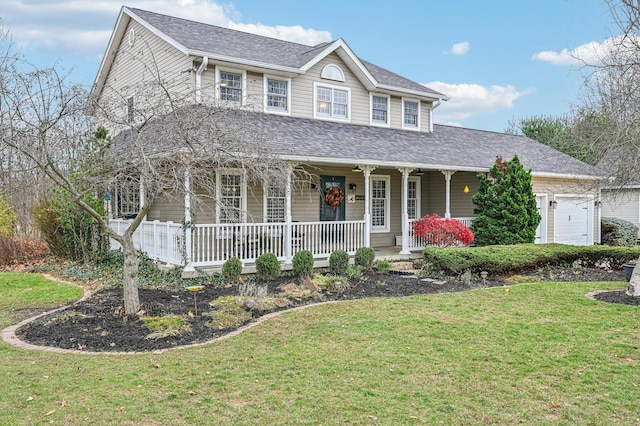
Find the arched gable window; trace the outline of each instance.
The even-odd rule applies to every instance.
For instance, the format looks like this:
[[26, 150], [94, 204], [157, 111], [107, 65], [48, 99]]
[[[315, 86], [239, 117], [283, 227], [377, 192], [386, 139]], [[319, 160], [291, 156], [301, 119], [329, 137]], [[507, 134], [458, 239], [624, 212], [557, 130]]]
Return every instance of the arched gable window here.
[[334, 64], [327, 64], [322, 70], [321, 74], [321, 78], [344, 82], [345, 78], [344, 74], [340, 67]]

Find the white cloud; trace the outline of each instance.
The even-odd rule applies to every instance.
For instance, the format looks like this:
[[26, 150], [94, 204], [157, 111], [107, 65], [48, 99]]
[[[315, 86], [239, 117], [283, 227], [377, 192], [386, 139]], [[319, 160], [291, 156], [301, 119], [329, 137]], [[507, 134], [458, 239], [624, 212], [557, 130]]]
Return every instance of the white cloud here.
[[620, 37], [614, 37], [601, 42], [594, 41], [584, 44], [573, 49], [563, 49], [560, 51], [547, 50], [534, 54], [531, 59], [542, 61], [549, 62], [555, 65], [565, 66], [596, 65], [600, 63], [602, 58], [606, 57], [620, 41]]
[[462, 55], [466, 54], [469, 50], [470, 49], [470, 45], [469, 43], [465, 41], [466, 42], [462, 42], [454, 44], [450, 50], [449, 53], [456, 55]]
[[441, 124], [459, 125], [460, 121], [484, 114], [513, 109], [514, 101], [523, 96], [533, 93], [533, 89], [519, 91], [512, 85], [502, 86], [494, 85], [489, 87], [476, 84], [452, 84], [441, 82], [431, 82], [424, 85], [448, 96], [450, 100], [444, 102], [438, 107], [437, 114], [434, 114], [434, 120]]
[[[97, 58], [102, 57], [122, 4], [122, 0], [56, 0], [3, 0], [2, 14], [3, 24], [7, 26], [17, 44], [22, 47], [46, 52], [52, 55], [66, 55], [70, 53], [86, 54]], [[330, 32], [304, 28], [300, 26], [271, 26], [260, 24], [246, 24], [239, 22], [241, 17], [231, 4], [219, 4], [212, 0], [179, 0], [177, 5], [175, 0], [142, 0], [133, 2], [128, 6], [215, 25], [227, 27], [295, 42], [312, 45], [331, 40]]]

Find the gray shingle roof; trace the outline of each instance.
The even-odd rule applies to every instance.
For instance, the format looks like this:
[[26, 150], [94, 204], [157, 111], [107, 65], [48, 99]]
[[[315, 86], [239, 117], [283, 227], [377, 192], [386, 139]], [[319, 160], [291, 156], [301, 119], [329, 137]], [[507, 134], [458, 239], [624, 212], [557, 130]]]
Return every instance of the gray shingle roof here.
[[598, 173], [594, 167], [524, 136], [505, 134], [436, 124], [432, 133], [349, 124], [256, 113], [256, 120], [264, 128], [269, 128], [269, 141], [273, 150], [282, 155], [347, 159], [366, 164], [382, 162], [395, 166], [413, 165], [425, 168], [449, 168], [453, 170], [488, 169], [493, 165], [498, 154], [508, 161], [516, 154], [525, 168], [541, 174], [575, 175], [596, 177]]
[[[243, 134], [254, 139], [258, 134], [267, 146], [266, 152], [305, 162], [339, 163], [349, 165], [364, 164], [393, 167], [410, 167], [437, 170], [442, 169], [480, 171], [489, 170], [498, 155], [509, 161], [516, 154], [526, 169], [531, 169], [534, 174], [547, 174], [562, 177], [575, 176], [598, 177], [596, 168], [526, 137], [457, 127], [435, 125], [433, 133], [429, 133], [301, 118], [246, 111], [229, 111], [212, 116], [208, 115], [204, 106], [191, 106], [186, 114], [194, 114], [189, 122], [198, 123], [197, 132], [204, 135], [223, 134]], [[168, 144], [176, 143], [173, 137], [158, 137], [151, 126], [148, 140], [152, 150], [157, 152], [162, 150], [160, 139], [166, 139]], [[172, 129], [170, 121], [154, 127]]]
[[[190, 51], [196, 51], [216, 55], [222, 55], [246, 61], [251, 61], [283, 67], [300, 68], [319, 54], [328, 44], [311, 46], [267, 37], [184, 19], [169, 16], [130, 7], [131, 12]], [[439, 97], [443, 95], [420, 84], [366, 61], [360, 60], [376, 80], [381, 84], [422, 92]]]

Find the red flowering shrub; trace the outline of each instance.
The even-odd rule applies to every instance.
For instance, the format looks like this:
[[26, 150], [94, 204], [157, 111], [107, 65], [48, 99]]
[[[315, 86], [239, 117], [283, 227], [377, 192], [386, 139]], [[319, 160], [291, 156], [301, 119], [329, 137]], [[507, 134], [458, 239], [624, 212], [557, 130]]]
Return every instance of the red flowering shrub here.
[[425, 239], [428, 245], [432, 245], [442, 247], [449, 247], [462, 245], [466, 246], [470, 245], [474, 238], [473, 232], [461, 222], [455, 219], [445, 219], [436, 214], [431, 215], [427, 215], [414, 222], [413, 225], [415, 235]]

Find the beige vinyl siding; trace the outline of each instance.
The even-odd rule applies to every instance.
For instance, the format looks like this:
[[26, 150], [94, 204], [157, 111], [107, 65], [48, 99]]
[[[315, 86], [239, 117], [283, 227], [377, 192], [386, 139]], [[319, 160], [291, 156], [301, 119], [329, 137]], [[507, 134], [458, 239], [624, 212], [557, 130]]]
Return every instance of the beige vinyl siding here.
[[606, 190], [602, 190], [602, 217], [617, 218], [625, 220], [634, 224], [640, 227], [640, 189], [629, 189], [621, 192]]
[[113, 102], [113, 111], [123, 117], [126, 112], [126, 101], [120, 98], [134, 95], [137, 109], [145, 106], [141, 102], [144, 97], [140, 86], [141, 82], [151, 82], [156, 80], [155, 72], [160, 69], [160, 77], [173, 91], [173, 96], [177, 99], [194, 100], [194, 72], [188, 73], [183, 71], [193, 66], [192, 59], [183, 54], [136, 22], [132, 21], [129, 25], [125, 34], [128, 34], [132, 28], [135, 33], [135, 43], [130, 47], [127, 35], [123, 39], [114, 62], [110, 69], [100, 100], [104, 102]]
[[260, 74], [252, 72], [247, 72], [246, 83], [247, 96], [246, 101], [246, 105], [252, 109], [256, 111], [262, 111], [264, 107], [264, 91], [263, 74]]
[[[472, 196], [477, 192], [479, 185], [479, 180], [476, 172], [457, 172], [452, 175], [450, 185], [450, 209], [451, 217], [468, 217], [475, 216], [473, 212], [474, 205], [471, 201]], [[422, 215], [431, 214], [437, 214], [444, 217], [446, 209], [446, 183], [445, 176], [439, 171], [428, 171], [423, 177], [423, 206]], [[469, 187], [469, 192], [465, 194], [464, 189], [465, 185]]]
[[176, 223], [182, 223], [184, 216], [184, 203], [181, 197], [175, 197], [161, 196], [152, 205], [147, 215], [147, 220], [172, 221]]
[[[293, 78], [291, 92], [292, 116], [307, 118], [314, 118], [313, 114], [314, 90], [314, 82], [327, 85], [348, 88], [350, 89], [350, 102], [351, 108], [350, 123], [355, 124], [370, 125], [369, 104], [369, 93], [347, 66], [335, 53], [328, 55], [303, 75]], [[322, 69], [329, 64], [334, 64], [339, 66], [345, 75], [345, 82], [324, 79], [320, 77]]]
[[427, 132], [430, 130], [430, 111], [433, 103], [429, 102], [421, 101], [420, 112], [420, 131]]

